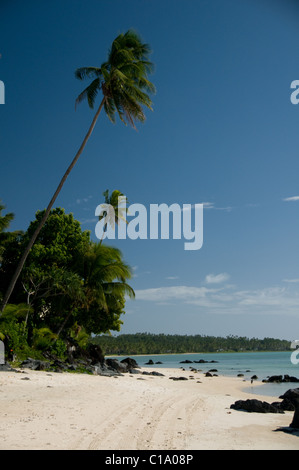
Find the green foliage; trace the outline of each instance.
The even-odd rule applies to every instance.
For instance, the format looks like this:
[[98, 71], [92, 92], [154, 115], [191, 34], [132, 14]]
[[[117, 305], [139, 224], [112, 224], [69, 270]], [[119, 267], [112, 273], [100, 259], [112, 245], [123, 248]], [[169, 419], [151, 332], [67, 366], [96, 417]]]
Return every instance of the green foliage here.
[[106, 354], [118, 354], [122, 355], [135, 354], [162, 354], [175, 353], [179, 354], [184, 353], [221, 352], [254, 351], [285, 351], [290, 349], [290, 341], [282, 340], [271, 338], [266, 338], [262, 339], [233, 336], [228, 336], [224, 338], [220, 337], [193, 335], [169, 335], [161, 334], [157, 335], [146, 333], [138, 333], [136, 334], [131, 334], [115, 336], [95, 336], [92, 341], [97, 345], [98, 343]]
[[33, 330], [33, 339], [32, 344], [33, 348], [37, 349], [38, 350], [45, 351], [50, 349], [54, 341], [57, 337], [49, 328], [45, 327], [37, 329], [37, 328]]
[[[118, 332], [122, 323], [120, 317], [124, 312], [126, 294], [134, 298], [134, 290], [126, 283], [131, 277], [131, 269], [123, 260], [122, 254], [118, 249], [90, 241], [90, 232], [82, 231], [79, 222], [74, 219], [72, 214], [66, 214], [63, 209], [57, 208], [52, 210], [37, 239], [29, 255], [13, 294], [14, 304], [7, 305], [0, 319], [0, 334], [6, 336], [13, 348], [21, 348], [21, 344], [29, 344], [36, 352], [48, 350], [63, 356], [66, 352], [65, 345], [60, 341], [72, 334], [82, 348], [86, 347], [90, 334], [108, 332], [112, 329]], [[4, 292], [7, 281], [14, 270], [20, 256], [43, 212], [37, 212], [35, 221], [31, 222], [27, 231], [10, 240], [7, 244], [0, 269], [0, 289]]]
[[74, 339], [78, 344], [81, 349], [86, 349], [88, 345], [90, 338], [90, 336], [83, 327], [79, 326], [77, 322], [75, 322], [75, 323], [70, 330], [70, 337]]
[[25, 319], [28, 312], [28, 307], [26, 304], [22, 304], [16, 305], [8, 304], [4, 310], [0, 319], [0, 339], [4, 342], [6, 355], [12, 357], [12, 355], [17, 355], [21, 357], [25, 356], [29, 350], [29, 346], [27, 340], [27, 331], [25, 325]]
[[[65, 210], [61, 208], [57, 208], [52, 210], [45, 224], [40, 232], [28, 258], [27, 265], [33, 264], [42, 267], [48, 266], [49, 267], [55, 266], [62, 267], [66, 270], [77, 268], [82, 262], [82, 256], [88, 246], [90, 239], [90, 232], [86, 231], [82, 232], [80, 223], [74, 219], [73, 214], [65, 214]], [[31, 223], [22, 240], [25, 247], [44, 214], [45, 211], [38, 211], [36, 214], [36, 220]]]
[[12, 213], [7, 213], [6, 215], [2, 215], [2, 211], [6, 208], [5, 207], [0, 200], [0, 265], [2, 261], [2, 257], [6, 247], [7, 243], [15, 237], [16, 237], [19, 232], [8, 232], [7, 230], [10, 224], [10, 223], [14, 218], [14, 214]]
[[51, 353], [58, 357], [60, 359], [65, 359], [67, 350], [65, 341], [59, 338], [58, 338], [50, 345], [49, 352]]

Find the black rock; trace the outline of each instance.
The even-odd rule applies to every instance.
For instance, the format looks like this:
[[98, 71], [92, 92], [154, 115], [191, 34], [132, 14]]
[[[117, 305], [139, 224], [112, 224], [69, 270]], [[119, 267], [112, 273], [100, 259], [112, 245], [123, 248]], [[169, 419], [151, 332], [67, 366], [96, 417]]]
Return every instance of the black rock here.
[[180, 376], [182, 377], [169, 377], [169, 379], [171, 379], [175, 381], [184, 380], [188, 380], [188, 378], [184, 377]]
[[185, 360], [180, 362], [180, 363], [189, 364], [194, 362], [190, 360]]
[[230, 406], [231, 409], [247, 411], [247, 412], [268, 413], [284, 413], [284, 411], [269, 403], [255, 399], [249, 399], [247, 400], [239, 400]]
[[129, 373], [132, 374], [141, 374], [141, 371], [137, 369], [133, 368], [129, 370]]
[[278, 398], [287, 399], [294, 407], [294, 414], [292, 422], [290, 425], [291, 428], [294, 428], [299, 429], [299, 388], [295, 388], [297, 389], [290, 389], [288, 390], [282, 395]]
[[136, 361], [136, 360], [133, 359], [129, 357], [127, 358], [126, 358], [120, 361], [121, 363], [126, 364], [127, 364], [129, 370], [130, 369], [140, 368], [140, 367]]
[[105, 359], [104, 356], [103, 352], [100, 346], [90, 343], [87, 350], [88, 357], [91, 361], [92, 366], [93, 365], [98, 363], [103, 364]]
[[164, 376], [164, 374], [154, 371], [148, 372], [150, 371], [143, 371], [142, 374], [144, 375], [159, 376]]
[[275, 376], [270, 376], [267, 380], [267, 382], [272, 383], [281, 383], [283, 379], [282, 375], [273, 375]]
[[272, 405], [281, 410], [286, 411], [294, 411], [295, 408], [293, 404], [287, 399], [283, 399], [282, 402], [273, 402]]
[[5, 364], [0, 364], [0, 372], [20, 372], [11, 367], [9, 363], [3, 363]]
[[297, 377], [286, 375], [284, 375], [284, 377], [282, 381], [285, 382], [292, 382], [294, 383], [299, 382], [299, 379]]
[[92, 370], [95, 375], [106, 376], [113, 377], [118, 376], [122, 376], [123, 374], [111, 368], [109, 368], [104, 364], [99, 363], [92, 366]]
[[111, 369], [115, 371], [124, 373], [128, 371], [128, 364], [126, 363], [122, 363], [116, 359], [109, 358], [105, 360], [106, 366], [107, 364], [108, 369]]
[[154, 365], [153, 359], [152, 361], [151, 359], [146, 363], [144, 364], [148, 365]]
[[45, 370], [50, 368], [51, 366], [50, 362], [44, 361], [39, 360], [31, 358], [28, 358], [21, 363], [21, 368], [27, 368], [33, 370]]

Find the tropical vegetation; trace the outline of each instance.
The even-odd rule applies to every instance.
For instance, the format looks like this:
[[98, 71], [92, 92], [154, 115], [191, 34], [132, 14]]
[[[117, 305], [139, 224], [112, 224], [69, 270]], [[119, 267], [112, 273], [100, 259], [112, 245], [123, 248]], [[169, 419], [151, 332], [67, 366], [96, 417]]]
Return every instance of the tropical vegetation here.
[[[42, 354], [45, 350], [62, 356], [65, 352], [65, 340], [70, 337], [86, 346], [90, 339], [91, 334], [109, 333], [111, 331], [119, 331], [122, 324], [121, 316], [125, 313], [125, 302], [127, 297], [134, 298], [134, 292], [128, 282], [132, 275], [131, 267], [125, 262], [119, 249], [92, 241], [89, 231], [82, 231], [80, 223], [70, 214], [66, 214], [64, 209], [56, 208], [51, 211], [30, 252], [25, 266], [15, 286], [11, 299], [11, 303], [7, 304], [0, 318], [0, 340], [5, 342], [5, 350], [20, 358]], [[25, 232], [8, 232], [9, 221], [13, 220], [13, 214], [0, 215], [0, 248], [2, 256], [0, 264], [0, 300], [6, 289], [8, 281], [14, 271], [20, 255], [45, 212], [39, 210]]]

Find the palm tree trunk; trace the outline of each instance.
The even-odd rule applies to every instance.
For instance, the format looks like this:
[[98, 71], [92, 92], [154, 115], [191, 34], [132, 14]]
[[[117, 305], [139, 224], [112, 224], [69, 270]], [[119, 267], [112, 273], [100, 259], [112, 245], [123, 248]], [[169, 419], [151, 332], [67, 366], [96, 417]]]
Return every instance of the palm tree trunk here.
[[8, 302], [25, 262], [30, 251], [39, 233], [46, 221], [48, 217], [52, 207], [66, 180], [69, 174], [75, 165], [83, 151], [86, 144], [91, 135], [94, 128], [105, 101], [104, 97], [94, 117], [90, 127], [78, 151], [73, 160], [66, 171], [57, 188], [46, 210], [44, 215], [33, 234], [21, 258], [7, 290], [2, 302], [1, 311], [2, 312]]
[[57, 334], [57, 338], [59, 337], [61, 333], [67, 322], [71, 316], [73, 312], [72, 313], [72, 308], [67, 315], [65, 319], [59, 328]]

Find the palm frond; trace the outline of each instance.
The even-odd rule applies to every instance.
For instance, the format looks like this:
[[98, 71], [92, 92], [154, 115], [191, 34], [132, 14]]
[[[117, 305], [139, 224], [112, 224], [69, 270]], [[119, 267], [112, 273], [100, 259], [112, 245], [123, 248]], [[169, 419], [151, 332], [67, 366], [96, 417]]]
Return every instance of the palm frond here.
[[80, 67], [82, 68], [78, 68], [75, 72], [75, 77], [80, 80], [83, 80], [87, 78], [96, 78], [101, 77], [102, 73], [101, 68], [97, 67]]
[[94, 103], [101, 84], [100, 78], [97, 78], [77, 97], [76, 102], [76, 106], [84, 100], [87, 99], [90, 108], [94, 108]]

